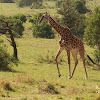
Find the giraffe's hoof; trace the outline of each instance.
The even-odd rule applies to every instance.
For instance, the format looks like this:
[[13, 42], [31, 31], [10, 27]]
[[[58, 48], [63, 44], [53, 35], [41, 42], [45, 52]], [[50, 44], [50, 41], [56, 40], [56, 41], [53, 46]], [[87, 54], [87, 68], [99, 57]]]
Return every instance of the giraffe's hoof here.
[[86, 79], [88, 79], [88, 76], [86, 76]]
[[71, 79], [72, 77], [73, 76], [69, 76], [68, 79]]
[[61, 75], [60, 73], [59, 78]]

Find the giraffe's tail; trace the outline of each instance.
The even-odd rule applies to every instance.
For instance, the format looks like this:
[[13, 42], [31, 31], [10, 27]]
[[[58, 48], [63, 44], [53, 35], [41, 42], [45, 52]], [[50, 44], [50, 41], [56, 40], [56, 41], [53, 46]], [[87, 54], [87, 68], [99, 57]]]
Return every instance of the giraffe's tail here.
[[89, 55], [87, 55], [88, 59], [94, 64], [100, 67], [100, 65], [94, 62]]

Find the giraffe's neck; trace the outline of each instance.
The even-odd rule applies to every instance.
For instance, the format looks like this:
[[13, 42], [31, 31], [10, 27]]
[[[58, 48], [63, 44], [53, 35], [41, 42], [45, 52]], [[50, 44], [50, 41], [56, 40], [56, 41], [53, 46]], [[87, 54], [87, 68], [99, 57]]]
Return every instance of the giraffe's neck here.
[[53, 18], [49, 17], [49, 22], [54, 29], [60, 34], [61, 37], [63, 34], [62, 29], [63, 31], [64, 27], [60, 25], [55, 21], [54, 20]]

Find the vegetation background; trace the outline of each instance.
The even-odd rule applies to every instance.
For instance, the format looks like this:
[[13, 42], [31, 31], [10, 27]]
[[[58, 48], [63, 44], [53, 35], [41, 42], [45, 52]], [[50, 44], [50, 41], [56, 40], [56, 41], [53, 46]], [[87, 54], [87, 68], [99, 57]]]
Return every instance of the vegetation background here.
[[[86, 57], [86, 65], [89, 78], [87, 81], [85, 77], [85, 73], [82, 62], [79, 55], [78, 57], [79, 63], [76, 69], [74, 77], [70, 80], [68, 78], [68, 72], [67, 55], [65, 51], [62, 52], [59, 58], [59, 65], [62, 77], [58, 77], [56, 65], [54, 59], [56, 55], [59, 48], [59, 46], [58, 42], [60, 37], [59, 36], [53, 29], [53, 31], [55, 34], [55, 38], [50, 39], [42, 38], [37, 38], [33, 37], [33, 33], [32, 29], [33, 27], [32, 23], [29, 22], [30, 17], [31, 18], [38, 13], [43, 12], [41, 13], [47, 12], [55, 19], [60, 22], [61, 15], [58, 14], [57, 10], [61, 8], [55, 6], [58, 0], [39, 0], [43, 3], [42, 4], [41, 8], [37, 9], [37, 8], [38, 7], [34, 8], [34, 4], [31, 6], [27, 6], [19, 7], [17, 1], [17, 0], [0, 0], [0, 2], [4, 1], [9, 3], [0, 3], [0, 15], [2, 15], [6, 17], [12, 16], [16, 16], [18, 14], [22, 14], [26, 16], [27, 20], [23, 25], [24, 29], [22, 34], [24, 34], [19, 38], [15, 38], [16, 44], [17, 44], [18, 54], [19, 61], [17, 62], [11, 63], [15, 60], [12, 57], [13, 53], [13, 49], [9, 42], [9, 37], [8, 37], [4, 34], [0, 34], [0, 60], [3, 56], [4, 57], [5, 65], [9, 67], [9, 69], [4, 70], [0, 69], [0, 99], [3, 100], [100, 100], [100, 67], [98, 67], [89, 62]], [[93, 16], [95, 7], [100, 6], [100, 0], [86, 0], [86, 7], [92, 11], [85, 13], [85, 15], [87, 18], [86, 22]], [[96, 49], [97, 51], [97, 46], [94, 46], [94, 48], [89, 47], [87, 44], [86, 40], [83, 40], [86, 52], [94, 59], [93, 53]], [[74, 66], [74, 62], [72, 56], [71, 55], [71, 68], [72, 70]], [[14, 2], [10, 4], [10, 1]], [[1, 63], [0, 66], [1, 68]]]

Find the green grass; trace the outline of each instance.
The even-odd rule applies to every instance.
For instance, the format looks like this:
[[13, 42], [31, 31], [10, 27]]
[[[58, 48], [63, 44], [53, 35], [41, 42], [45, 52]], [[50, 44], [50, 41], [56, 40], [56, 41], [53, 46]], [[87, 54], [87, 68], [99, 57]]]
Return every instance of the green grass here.
[[96, 6], [100, 6], [100, 0], [85, 0], [87, 1], [86, 6], [93, 11]]
[[[100, 78], [99, 71], [97, 70], [92, 70], [92, 68], [97, 66], [88, 66], [87, 64], [87, 70], [89, 77], [88, 81], [85, 77], [85, 72], [80, 58], [78, 55], [79, 63], [77, 67], [73, 78], [69, 80], [68, 77], [68, 72], [67, 55], [65, 51], [62, 52], [60, 58], [58, 59], [62, 59], [62, 60], [59, 65], [61, 73], [62, 76], [59, 79], [56, 66], [54, 59], [57, 53], [59, 46], [58, 42], [59, 38], [53, 39], [49, 39], [33, 38], [32, 35], [32, 31], [28, 27], [32, 25], [31, 24], [27, 22], [26, 26], [25, 24], [26, 29], [22, 38], [16, 40], [18, 50], [18, 54], [19, 60], [18, 66], [14, 66], [12, 67], [15, 72], [5, 72], [1, 71], [0, 74], [0, 78], [2, 86], [0, 92], [1, 99], [12, 100], [16, 100], [14, 99], [21, 100], [32, 100], [71, 100], [69, 99], [76, 100], [83, 100], [81, 99], [88, 100], [96, 100], [96, 98], [98, 98], [100, 91]], [[8, 41], [7, 41], [5, 36], [1, 36], [5, 41], [5, 42], [8, 47], [8, 52], [12, 55], [13, 50]], [[94, 50], [86, 45], [85, 46], [86, 51], [90, 56]], [[71, 67], [73, 70], [74, 62], [72, 56], [71, 57]], [[8, 82], [9, 86], [7, 91], [4, 87], [6, 82]], [[44, 62], [43, 57], [45, 59], [50, 58], [51, 62], [45, 61]], [[2, 80], [4, 81], [2, 84]], [[39, 61], [43, 60], [42, 62]]]
[[[20, 8], [14, 3], [0, 3], [0, 15], [11, 16], [21, 13], [27, 15], [31, 15], [32, 16], [37, 13], [40, 12], [47, 12], [51, 14], [52, 16], [55, 12], [56, 14], [56, 9], [53, 8], [53, 9], [51, 9], [53, 7], [49, 6], [52, 7], [47, 9], [32, 9], [29, 7], [24, 7]], [[52, 3], [48, 4], [51, 5], [51, 4]], [[8, 12], [9, 12], [9, 13], [8, 14]]]
[[[15, 39], [17, 44], [19, 61], [18, 66], [13, 65], [12, 69], [15, 71], [11, 72], [6, 72], [0, 71], [0, 100], [99, 100], [100, 98], [100, 72], [97, 70], [92, 70], [98, 66], [93, 66], [86, 65], [89, 78], [88, 81], [85, 77], [85, 71], [83, 66], [82, 61], [78, 55], [79, 63], [77, 67], [73, 78], [69, 80], [68, 77], [68, 72], [67, 55], [65, 51], [62, 52], [59, 58], [59, 67], [62, 75], [59, 79], [56, 66], [54, 59], [56, 55], [59, 48], [59, 43], [58, 45], [59, 38], [60, 37], [58, 37], [54, 39], [49, 39], [33, 38], [32, 34], [32, 30], [30, 29], [31, 25], [32, 24], [27, 22], [24, 24], [25, 28], [25, 29], [23, 37]], [[6, 15], [7, 16], [14, 15], [18, 13], [23, 13], [27, 15], [31, 15], [36, 13], [40, 11], [35, 9], [31, 9], [27, 7], [23, 8], [19, 8], [14, 4], [0, 4], [0, 8], [3, 8], [0, 12], [0, 14]], [[13, 48], [9, 45], [11, 44], [7, 41], [7, 38], [3, 35], [1, 36], [0, 36], [5, 42], [8, 48], [7, 50], [12, 56], [13, 52]], [[94, 49], [84, 44], [85, 46], [86, 53], [93, 57], [93, 53]], [[72, 56], [71, 57], [71, 68], [73, 71], [74, 63]], [[53, 9], [47, 9], [48, 12], [49, 10], [52, 15], [53, 15]], [[41, 10], [42, 11], [46, 10], [44, 9], [45, 10]]]

